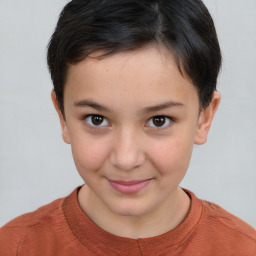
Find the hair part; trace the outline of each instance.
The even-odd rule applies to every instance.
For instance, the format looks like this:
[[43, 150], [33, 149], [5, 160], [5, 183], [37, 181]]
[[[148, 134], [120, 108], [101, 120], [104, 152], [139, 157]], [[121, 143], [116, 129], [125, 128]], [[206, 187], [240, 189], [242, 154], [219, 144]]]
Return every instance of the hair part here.
[[69, 65], [77, 63], [96, 52], [101, 51], [104, 53], [96, 58], [100, 59], [123, 51], [131, 51], [149, 44], [159, 44], [164, 46], [173, 53], [176, 59], [178, 67], [182, 75], [188, 77], [197, 89], [201, 108], [206, 108], [211, 101], [213, 93], [216, 89], [217, 79], [221, 65], [222, 58], [214, 24], [210, 14], [201, 0], [86, 0], [73, 0], [66, 5], [61, 13], [56, 27], [48, 46], [47, 60], [60, 110], [64, 117], [64, 89]]

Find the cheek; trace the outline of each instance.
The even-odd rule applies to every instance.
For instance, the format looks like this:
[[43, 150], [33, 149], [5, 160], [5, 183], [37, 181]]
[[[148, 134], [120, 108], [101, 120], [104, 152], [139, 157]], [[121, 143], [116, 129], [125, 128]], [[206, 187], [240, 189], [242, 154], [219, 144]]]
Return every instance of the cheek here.
[[105, 143], [99, 140], [95, 140], [89, 137], [84, 138], [77, 136], [80, 138], [78, 139], [72, 138], [72, 152], [75, 164], [79, 173], [81, 175], [86, 172], [86, 173], [98, 171], [106, 159], [108, 154], [108, 148], [107, 143]]
[[160, 173], [160, 175], [164, 176], [168, 175], [180, 177], [184, 176], [187, 170], [190, 160], [192, 152], [193, 147], [193, 143], [187, 138], [182, 136], [177, 136], [168, 140], [164, 140], [162, 143], [155, 145], [153, 152], [151, 152], [151, 156], [153, 156], [153, 161]]

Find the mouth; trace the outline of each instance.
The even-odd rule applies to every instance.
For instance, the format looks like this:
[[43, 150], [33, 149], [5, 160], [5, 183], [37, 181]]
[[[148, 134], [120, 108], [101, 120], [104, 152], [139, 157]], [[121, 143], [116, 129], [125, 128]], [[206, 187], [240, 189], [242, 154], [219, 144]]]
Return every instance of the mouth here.
[[145, 179], [147, 180], [131, 181], [124, 181], [112, 180], [108, 180], [111, 186], [117, 191], [124, 194], [134, 194], [138, 192], [144, 188], [149, 184], [152, 179]]

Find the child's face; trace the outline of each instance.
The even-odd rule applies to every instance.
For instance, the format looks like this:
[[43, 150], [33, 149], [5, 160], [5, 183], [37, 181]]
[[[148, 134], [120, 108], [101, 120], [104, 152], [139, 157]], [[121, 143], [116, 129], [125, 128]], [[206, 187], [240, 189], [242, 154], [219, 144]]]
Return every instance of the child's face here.
[[179, 184], [187, 171], [194, 143], [200, 144], [205, 142], [212, 118], [218, 104], [219, 97], [216, 93], [209, 109], [199, 114], [199, 101], [197, 91], [193, 85], [180, 74], [172, 54], [164, 48], [158, 49], [152, 46], [130, 52], [120, 53], [101, 60], [87, 58], [76, 65], [70, 65], [64, 93], [65, 122], [61, 117], [64, 141], [71, 144], [74, 160], [78, 171], [88, 186], [90, 196], [95, 199], [94, 201], [116, 214], [128, 216], [142, 216], [163, 206], [169, 204], [177, 190]]

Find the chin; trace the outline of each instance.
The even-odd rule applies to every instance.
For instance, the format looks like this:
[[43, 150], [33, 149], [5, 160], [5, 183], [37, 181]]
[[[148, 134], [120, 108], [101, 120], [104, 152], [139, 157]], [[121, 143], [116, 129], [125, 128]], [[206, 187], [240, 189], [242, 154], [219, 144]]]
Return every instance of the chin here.
[[111, 210], [111, 211], [120, 216], [129, 217], [139, 217], [145, 215], [149, 210], [145, 206], [138, 202], [139, 203], [132, 202], [128, 202], [130, 203], [123, 203], [116, 205], [115, 206], [110, 208]]

